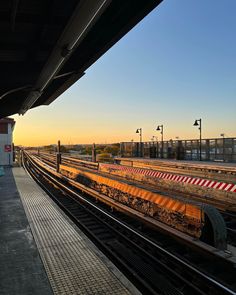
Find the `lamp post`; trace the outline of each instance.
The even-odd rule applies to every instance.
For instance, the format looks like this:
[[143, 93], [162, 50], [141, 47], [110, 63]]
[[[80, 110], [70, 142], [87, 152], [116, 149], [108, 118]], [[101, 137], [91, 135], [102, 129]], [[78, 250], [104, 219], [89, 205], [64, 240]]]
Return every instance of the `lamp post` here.
[[223, 140], [223, 145], [222, 143], [223, 147], [223, 161], [225, 161], [225, 135], [226, 134], [222, 133], [219, 135], [222, 136]]
[[136, 131], [136, 133], [139, 133], [140, 137], [140, 144], [142, 141], [142, 128], [138, 128]]
[[197, 120], [196, 119], [193, 125], [194, 126], [199, 126], [200, 136], [199, 150], [200, 156], [199, 154], [199, 159], [201, 162], [202, 158], [202, 147], [201, 143], [202, 137], [202, 120], [200, 119]]
[[142, 155], [142, 128], [138, 128], [136, 131], [136, 133], [139, 133], [140, 137], [140, 158]]
[[158, 125], [156, 129], [157, 131], [161, 131], [161, 136], [162, 134], [161, 138], [162, 146], [161, 154], [161, 158], [163, 158], [163, 150], [164, 146], [163, 137], [163, 125]]

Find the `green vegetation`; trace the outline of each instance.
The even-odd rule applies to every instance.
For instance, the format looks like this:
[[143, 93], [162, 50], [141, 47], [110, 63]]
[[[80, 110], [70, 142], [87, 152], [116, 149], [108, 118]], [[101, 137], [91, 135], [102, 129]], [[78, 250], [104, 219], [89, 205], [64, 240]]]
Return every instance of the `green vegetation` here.
[[107, 153], [100, 153], [102, 154], [98, 154], [97, 157], [97, 161], [100, 162], [104, 162], [108, 163], [106, 162], [110, 163], [113, 162], [113, 158], [112, 158], [111, 154]]
[[[115, 156], [118, 156], [120, 149], [120, 145], [119, 143], [116, 143], [112, 144], [100, 144], [96, 145], [96, 154], [99, 155], [103, 154], [102, 158], [106, 158], [106, 156], [104, 155], [109, 155], [110, 159], [111, 158]], [[63, 153], [76, 152], [81, 155], [92, 155], [92, 145], [61, 145], [61, 152]], [[48, 145], [40, 148], [42, 150], [49, 152], [57, 152], [57, 145]]]

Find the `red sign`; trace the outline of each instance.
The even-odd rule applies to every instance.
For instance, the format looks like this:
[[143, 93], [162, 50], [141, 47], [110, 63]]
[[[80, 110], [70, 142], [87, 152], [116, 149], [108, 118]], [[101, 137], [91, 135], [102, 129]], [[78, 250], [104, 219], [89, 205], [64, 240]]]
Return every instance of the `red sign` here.
[[5, 145], [4, 150], [6, 152], [11, 152], [11, 145]]

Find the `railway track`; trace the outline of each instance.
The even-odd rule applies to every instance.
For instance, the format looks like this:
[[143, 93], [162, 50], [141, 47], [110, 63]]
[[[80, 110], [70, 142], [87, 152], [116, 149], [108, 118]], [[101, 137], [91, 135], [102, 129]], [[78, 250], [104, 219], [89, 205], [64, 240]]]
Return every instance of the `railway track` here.
[[116, 160], [121, 162], [123, 165], [127, 164], [133, 167], [138, 168], [144, 168], [156, 170], [163, 172], [185, 175], [189, 176], [209, 178], [214, 179], [220, 181], [230, 181], [235, 182], [236, 172], [236, 167], [226, 167], [218, 165], [205, 164], [199, 165], [195, 165], [194, 163], [184, 162], [185, 161], [173, 163], [175, 162], [161, 161], [160, 159], [157, 166], [150, 161], [143, 162], [138, 160], [133, 161], [133, 160], [128, 158], [126, 159], [120, 158]]
[[208, 256], [182, 244], [173, 239], [169, 236], [149, 228], [138, 221], [120, 212], [110, 212], [110, 207], [103, 203], [96, 203], [95, 199], [86, 194], [82, 196], [79, 191], [69, 187], [68, 183], [64, 184], [49, 172], [37, 166], [32, 159], [28, 158], [25, 162], [25, 167], [31, 174], [48, 192], [51, 196], [67, 213], [113, 261], [134, 283], [144, 294], [235, 294], [236, 287], [234, 280], [236, 273], [235, 268], [227, 263]]
[[[189, 194], [190, 193], [184, 193], [180, 191], [171, 189], [161, 188], [161, 191], [165, 193], [174, 193], [182, 197], [212, 205], [219, 209], [226, 223], [227, 227], [227, 233], [228, 243], [236, 247], [236, 212], [231, 212], [225, 211], [225, 202], [218, 200], [213, 199], [200, 197], [193, 193]], [[98, 169], [97, 163], [92, 163], [75, 159], [76, 158], [71, 158], [63, 156], [62, 159], [62, 164], [70, 165], [71, 167], [78, 168], [82, 167], [87, 168], [94, 170]], [[56, 155], [40, 154], [40, 156], [36, 156], [50, 166], [55, 168], [56, 166], [55, 162], [56, 162]], [[138, 184], [138, 181], [133, 181], [134, 183], [137, 182]], [[152, 187], [152, 185], [149, 186]]]

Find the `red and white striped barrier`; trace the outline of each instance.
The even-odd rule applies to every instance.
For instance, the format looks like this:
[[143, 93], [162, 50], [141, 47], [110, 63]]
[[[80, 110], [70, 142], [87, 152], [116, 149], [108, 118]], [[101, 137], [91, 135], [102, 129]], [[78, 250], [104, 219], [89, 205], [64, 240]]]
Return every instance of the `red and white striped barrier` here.
[[112, 164], [101, 164], [101, 169], [103, 165], [105, 169], [106, 168], [110, 168], [112, 169], [125, 171], [136, 174], [141, 174], [152, 177], [156, 178], [165, 179], [178, 182], [182, 182], [200, 186], [203, 187], [226, 191], [231, 192], [236, 192], [236, 184], [222, 182], [211, 180], [186, 176], [178, 175], [169, 173], [165, 173], [153, 170], [138, 168]]

